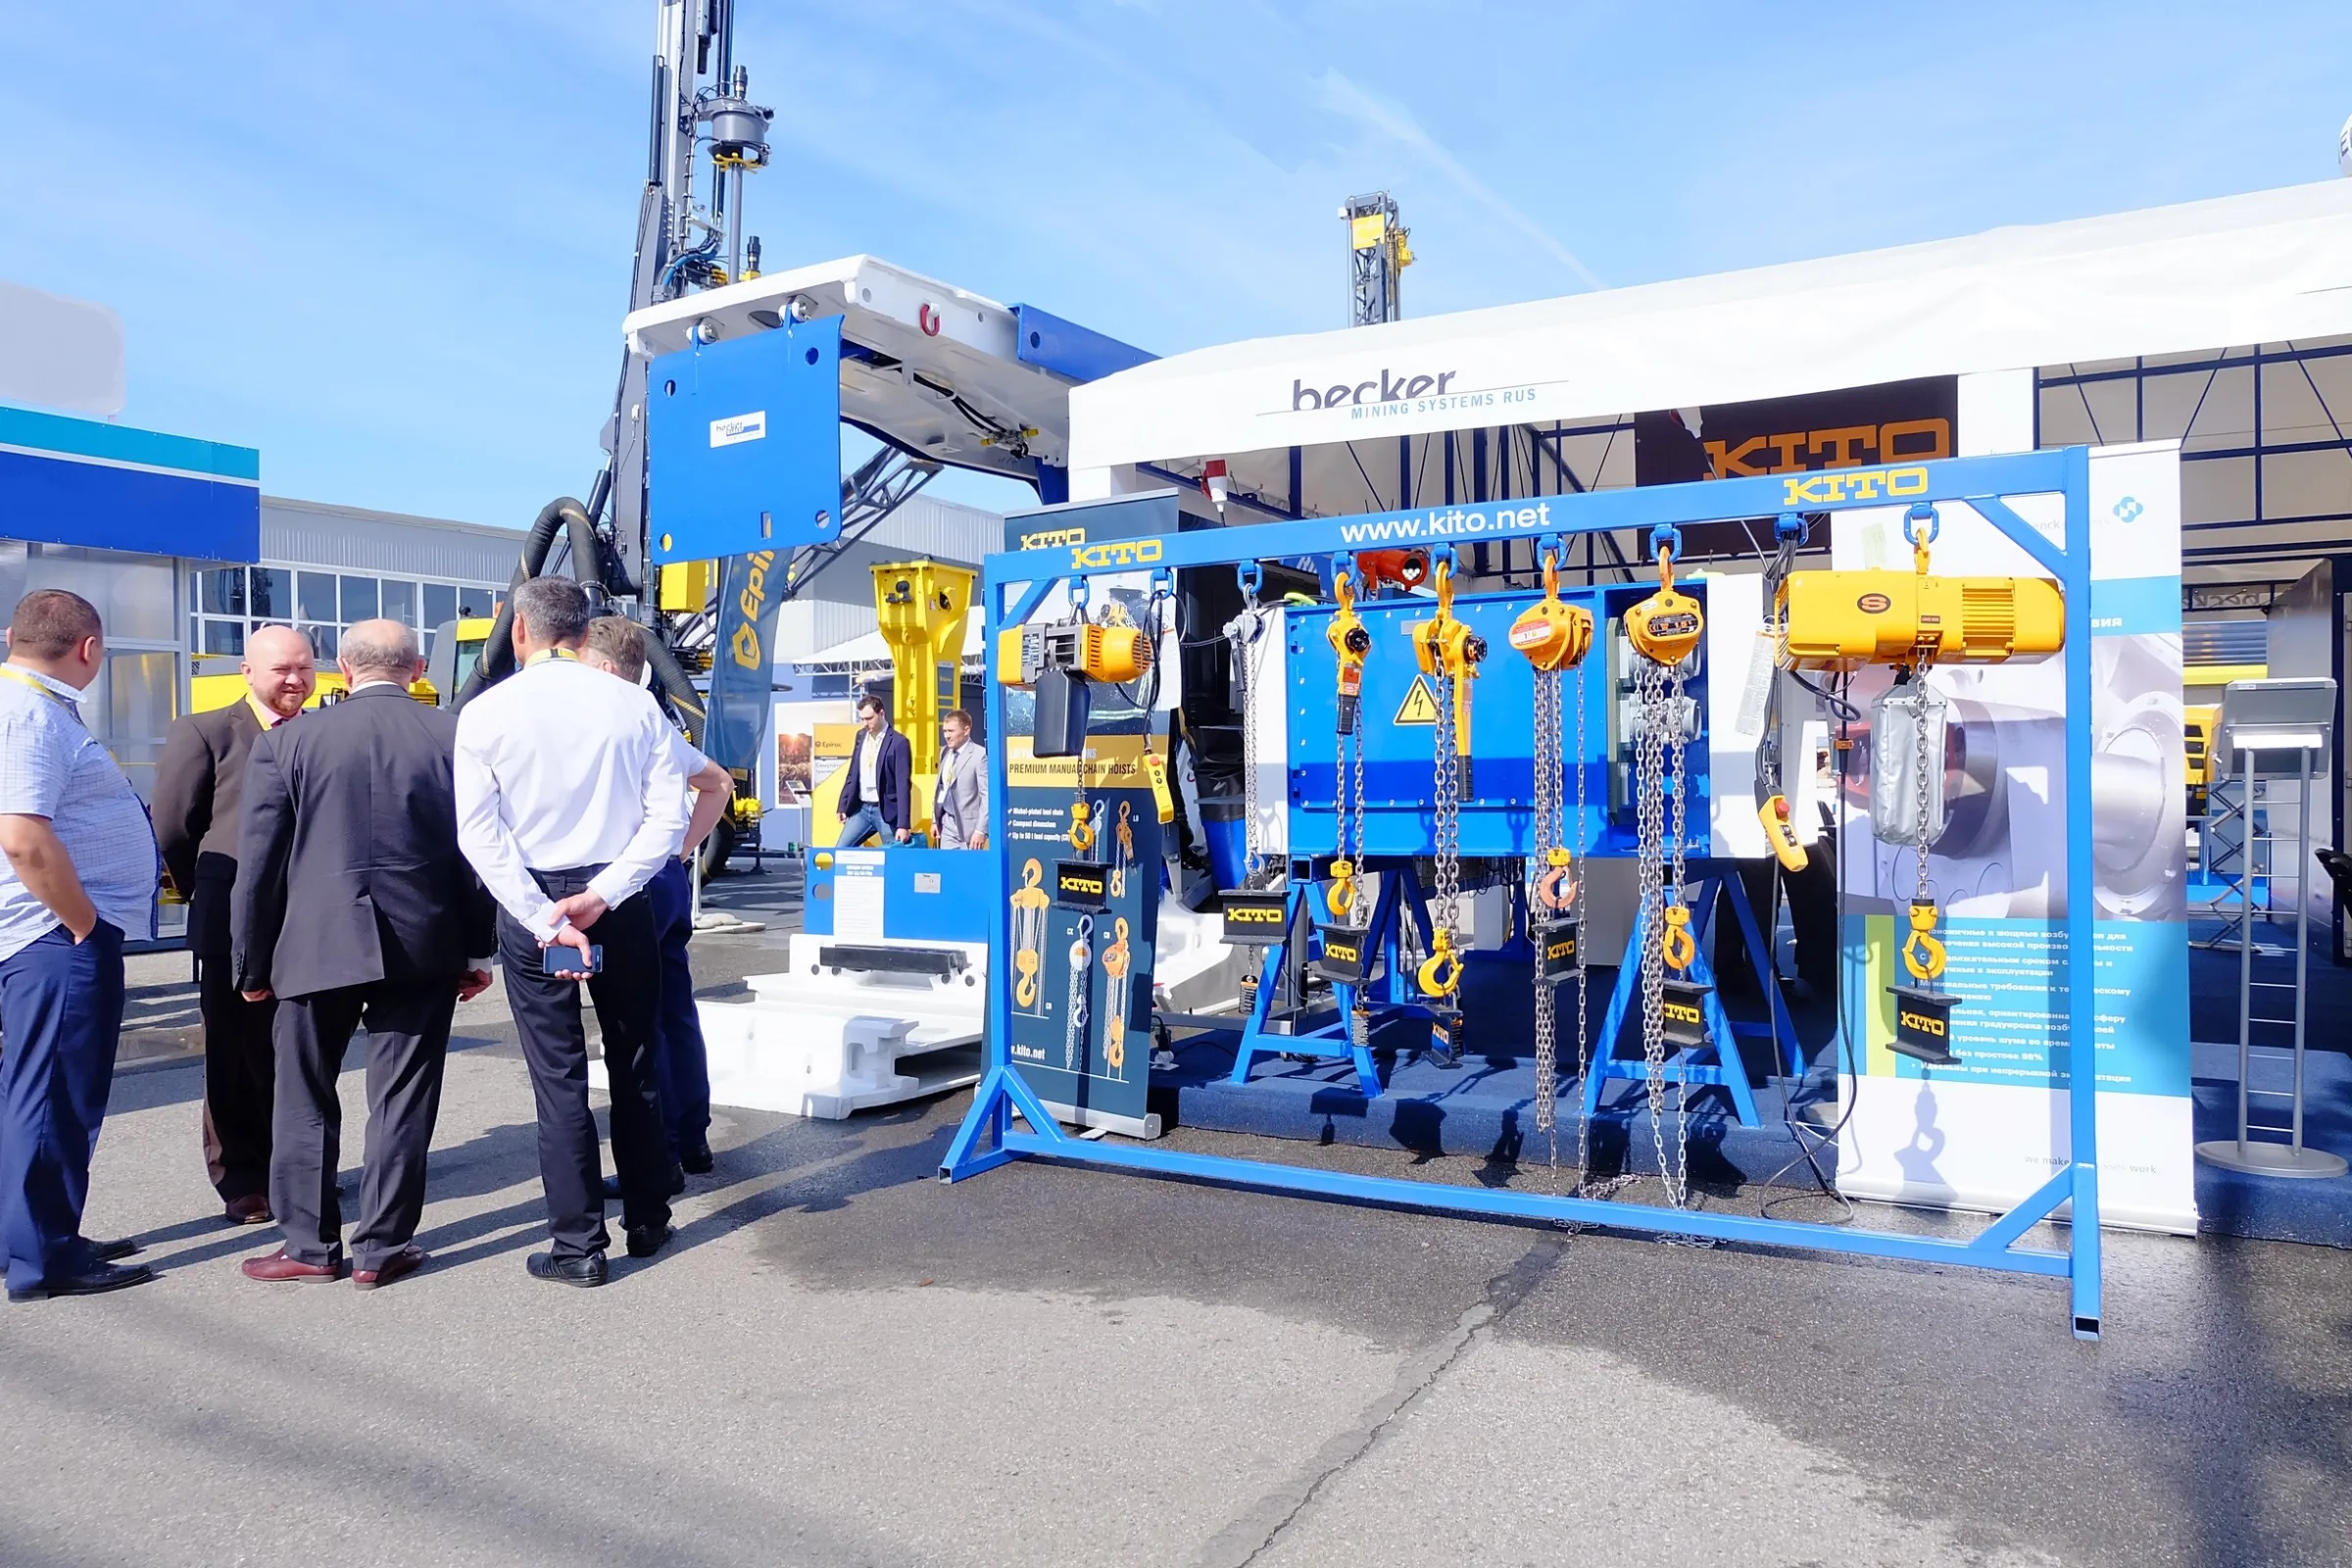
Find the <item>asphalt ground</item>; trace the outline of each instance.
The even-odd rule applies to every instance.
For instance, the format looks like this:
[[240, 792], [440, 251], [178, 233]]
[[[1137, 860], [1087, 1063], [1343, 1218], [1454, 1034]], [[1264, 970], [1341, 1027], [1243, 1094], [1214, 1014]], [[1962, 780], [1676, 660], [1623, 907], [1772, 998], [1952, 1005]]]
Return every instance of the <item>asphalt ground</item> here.
[[[497, 991], [463, 1009], [434, 1155], [424, 1272], [384, 1291], [250, 1284], [234, 1266], [276, 1237], [220, 1225], [196, 1151], [198, 1069], [161, 1047], [122, 1072], [93, 1179], [89, 1233], [138, 1236], [162, 1279], [119, 1295], [0, 1311], [0, 1564], [2333, 1564], [2352, 1559], [2352, 1255], [2287, 1245], [2110, 1235], [2105, 1340], [2073, 1341], [2061, 1286], [2018, 1277], [1446, 1218], [1028, 1162], [948, 1188], [933, 1178], [968, 1095], [836, 1122], [720, 1111], [717, 1170], [679, 1202], [679, 1243], [589, 1293], [530, 1281], [521, 1258], [543, 1241], [529, 1090]], [[1487, 1163], [1177, 1131], [1174, 1146], [1462, 1183], [1506, 1179]], [[707, 996], [773, 962], [780, 933], [698, 941]], [[790, 918], [777, 882], [744, 878], [712, 901]], [[156, 1039], [175, 1027], [169, 973], [144, 1000]], [[346, 1077], [348, 1166], [362, 1122], [357, 1073]], [[1833, 1218], [1823, 1199], [1782, 1211]]]

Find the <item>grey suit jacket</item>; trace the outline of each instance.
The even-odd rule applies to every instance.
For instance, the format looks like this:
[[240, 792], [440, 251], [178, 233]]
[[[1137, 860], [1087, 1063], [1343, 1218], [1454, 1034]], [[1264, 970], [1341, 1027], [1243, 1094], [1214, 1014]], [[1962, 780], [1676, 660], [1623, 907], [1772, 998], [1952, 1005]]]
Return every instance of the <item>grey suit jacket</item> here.
[[933, 815], [935, 844], [944, 849], [965, 849], [973, 836], [989, 831], [988, 769], [986, 749], [975, 741], [969, 741], [953, 755], [942, 752], [943, 777], [936, 792]]

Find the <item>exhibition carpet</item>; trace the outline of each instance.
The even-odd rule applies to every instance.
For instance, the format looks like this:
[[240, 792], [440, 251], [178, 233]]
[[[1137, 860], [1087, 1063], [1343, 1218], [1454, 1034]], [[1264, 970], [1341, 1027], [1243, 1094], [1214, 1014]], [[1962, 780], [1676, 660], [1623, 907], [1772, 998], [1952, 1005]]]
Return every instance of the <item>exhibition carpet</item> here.
[[[2243, 1174], [2198, 1161], [2195, 1166], [2195, 1193], [2201, 1231], [2352, 1249], [2352, 1175], [2326, 1180], [2288, 1179]], [[2352, 1057], [2337, 1050], [2306, 1050], [2306, 1146], [2352, 1157]], [[2236, 1130], [2237, 1045], [2199, 1042], [2191, 1045], [2195, 1137], [2199, 1142], [2234, 1138]], [[2285, 1124], [2286, 1102], [2257, 1100], [2252, 1118], [2256, 1124]], [[2281, 1063], [2257, 1065], [2253, 1082], [2259, 1087], [2286, 1083], [2288, 1069]]]

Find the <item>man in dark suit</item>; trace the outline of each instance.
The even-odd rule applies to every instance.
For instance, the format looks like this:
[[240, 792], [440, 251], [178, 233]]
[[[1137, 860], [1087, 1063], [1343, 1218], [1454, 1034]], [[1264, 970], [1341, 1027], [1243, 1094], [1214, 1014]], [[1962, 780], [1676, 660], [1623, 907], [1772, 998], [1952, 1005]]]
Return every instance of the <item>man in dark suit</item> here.
[[860, 695], [857, 705], [859, 725], [836, 808], [843, 824], [836, 841], [839, 848], [854, 848], [871, 839], [884, 843], [905, 843], [909, 835], [909, 794], [912, 751], [906, 737], [892, 727], [886, 703], [871, 691]]
[[274, 1003], [247, 1003], [238, 994], [232, 967], [229, 906], [235, 876], [242, 781], [253, 740], [302, 710], [317, 685], [309, 638], [287, 626], [270, 626], [252, 633], [241, 663], [248, 693], [228, 707], [177, 718], [171, 726], [157, 774], [153, 811], [156, 835], [174, 887], [188, 900], [188, 945], [196, 963], [205, 1041], [204, 1152], [209, 1177], [224, 1204], [224, 1217], [233, 1224], [267, 1224], [272, 1219], [268, 1195], [271, 1140]]
[[345, 1261], [337, 1182], [341, 1114], [336, 1081], [354, 1029], [366, 1024], [368, 1123], [359, 1220], [352, 1239], [353, 1282], [363, 1289], [391, 1283], [421, 1266], [425, 1255], [414, 1246], [454, 1007], [491, 983], [487, 967], [468, 960], [493, 949], [490, 904], [459, 850], [453, 777], [455, 715], [416, 703], [406, 690], [422, 669], [414, 631], [394, 621], [370, 620], [343, 633], [340, 663], [351, 685], [348, 699], [260, 737], [249, 760], [232, 912], [237, 984], [247, 1001], [278, 1000], [271, 1200], [286, 1240], [278, 1253], [245, 1260], [243, 1273], [261, 1281], [331, 1281]]

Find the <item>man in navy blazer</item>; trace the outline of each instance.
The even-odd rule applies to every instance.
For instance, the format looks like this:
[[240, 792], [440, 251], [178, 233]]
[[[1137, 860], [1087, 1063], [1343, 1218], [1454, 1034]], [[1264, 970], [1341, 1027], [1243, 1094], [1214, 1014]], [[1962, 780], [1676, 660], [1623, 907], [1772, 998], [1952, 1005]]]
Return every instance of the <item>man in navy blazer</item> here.
[[853, 848], [869, 841], [906, 843], [909, 835], [911, 748], [905, 735], [892, 728], [886, 703], [870, 691], [859, 696], [857, 709], [861, 727], [855, 741], [836, 808], [842, 822], [836, 848]]

